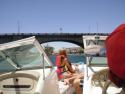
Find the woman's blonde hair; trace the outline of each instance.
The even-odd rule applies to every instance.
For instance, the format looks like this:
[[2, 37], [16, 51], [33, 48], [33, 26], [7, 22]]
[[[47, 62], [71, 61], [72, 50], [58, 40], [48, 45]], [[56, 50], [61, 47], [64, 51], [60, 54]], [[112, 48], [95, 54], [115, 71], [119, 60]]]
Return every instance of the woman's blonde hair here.
[[63, 55], [67, 57], [67, 54], [65, 49], [60, 49], [59, 51], [59, 55]]

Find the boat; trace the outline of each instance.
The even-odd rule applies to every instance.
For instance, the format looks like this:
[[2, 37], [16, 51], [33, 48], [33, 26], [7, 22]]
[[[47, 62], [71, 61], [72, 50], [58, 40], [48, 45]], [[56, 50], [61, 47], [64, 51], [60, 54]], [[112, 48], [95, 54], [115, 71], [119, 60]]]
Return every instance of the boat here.
[[[63, 82], [58, 80], [57, 74], [55, 68], [46, 54], [43, 46], [39, 44], [39, 43], [35, 37], [29, 37], [31, 38], [27, 38], [7, 43], [1, 44], [0, 45], [0, 94], [75, 94], [73, 88], [69, 86], [64, 84]], [[83, 36], [84, 52], [84, 53], [86, 57], [86, 64], [82, 65], [84, 68], [84, 77], [83, 90], [83, 94], [115, 94], [120, 92], [121, 90], [122, 89], [117, 87], [109, 80], [108, 75], [108, 69], [106, 55], [105, 47], [104, 43], [107, 37], [108, 36], [98, 36], [94, 35], [96, 36]]]
[[0, 44], [0, 94], [72, 94], [71, 88], [67, 85], [67, 86], [62, 83], [64, 82], [58, 81], [57, 73], [48, 57], [45, 52], [43, 46], [39, 44], [39, 43], [35, 37], [29, 37], [31, 38], [27, 38], [11, 42], [8, 43]]
[[86, 58], [86, 64], [84, 66], [84, 75], [85, 73], [84, 77], [83, 90], [83, 94], [117, 94], [121, 92], [121, 88], [119, 88], [110, 81], [108, 75], [108, 71], [110, 70], [108, 70], [106, 54], [105, 45], [105, 41], [107, 37], [108, 36], [103, 36], [96, 35], [92, 36], [83, 36], [84, 51]]

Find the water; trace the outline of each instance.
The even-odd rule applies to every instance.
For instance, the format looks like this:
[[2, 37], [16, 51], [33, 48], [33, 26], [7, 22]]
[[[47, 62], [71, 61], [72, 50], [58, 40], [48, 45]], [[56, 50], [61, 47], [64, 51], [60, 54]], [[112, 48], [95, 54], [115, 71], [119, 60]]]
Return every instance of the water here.
[[[84, 55], [85, 54], [71, 54], [67, 56], [69, 57], [68, 58], [71, 63], [84, 63], [85, 64], [86, 63], [86, 59]], [[56, 56], [55, 55], [51, 55], [50, 58], [50, 59], [55, 66], [55, 60]]]

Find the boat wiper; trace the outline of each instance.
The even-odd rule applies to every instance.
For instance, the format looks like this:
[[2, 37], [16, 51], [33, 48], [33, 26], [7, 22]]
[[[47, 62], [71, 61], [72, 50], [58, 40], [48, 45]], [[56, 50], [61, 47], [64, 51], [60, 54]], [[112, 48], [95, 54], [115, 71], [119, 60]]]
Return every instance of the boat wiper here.
[[14, 63], [11, 58], [7, 55], [6, 54], [5, 52], [1, 51], [0, 52], [1, 56], [5, 59], [6, 59], [9, 64], [10, 64], [18, 70], [18, 69], [22, 69], [17, 65], [19, 64]]

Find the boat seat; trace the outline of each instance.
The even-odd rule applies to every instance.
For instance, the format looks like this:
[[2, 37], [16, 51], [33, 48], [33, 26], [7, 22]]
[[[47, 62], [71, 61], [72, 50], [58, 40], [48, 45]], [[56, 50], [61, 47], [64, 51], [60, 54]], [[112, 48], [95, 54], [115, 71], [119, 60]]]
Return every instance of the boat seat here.
[[64, 82], [60, 81], [59, 80], [59, 84], [60, 94], [73, 94], [73, 92], [75, 92], [74, 88], [69, 86], [70, 85], [65, 85]]

